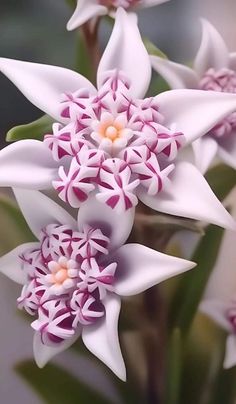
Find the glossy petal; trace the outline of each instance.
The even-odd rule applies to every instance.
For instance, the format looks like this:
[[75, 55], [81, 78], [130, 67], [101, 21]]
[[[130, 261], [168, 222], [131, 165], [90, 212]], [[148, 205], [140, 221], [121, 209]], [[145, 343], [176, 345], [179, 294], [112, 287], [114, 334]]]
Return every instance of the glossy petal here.
[[214, 321], [221, 327], [227, 331], [231, 333], [232, 329], [229, 322], [226, 317], [225, 313], [229, 308], [229, 303], [222, 301], [214, 299], [206, 299], [200, 304], [199, 309], [200, 311], [208, 316]]
[[152, 65], [155, 71], [161, 76], [162, 76], [172, 89], [178, 89], [189, 88], [191, 89], [198, 88], [198, 83], [199, 79], [194, 71], [190, 68], [184, 65], [172, 62], [166, 59], [161, 58], [157, 56], [152, 55], [150, 57]]
[[184, 272], [192, 268], [196, 265], [195, 263], [161, 253], [139, 244], [126, 244], [118, 249], [114, 257], [114, 261], [118, 263], [118, 266], [116, 274], [117, 278], [115, 286], [115, 292], [122, 296], [131, 296], [140, 293], [153, 286], [171, 277]]
[[80, 26], [92, 18], [107, 14], [108, 9], [105, 6], [99, 5], [97, 0], [77, 0], [77, 5], [75, 10], [67, 25], [67, 29], [69, 30], [73, 30]]
[[182, 89], [163, 92], [156, 97], [156, 101], [160, 108], [160, 112], [166, 117], [165, 125], [169, 127], [176, 124], [176, 130], [184, 133], [188, 144], [189, 143], [205, 134], [219, 122], [231, 113], [236, 111], [236, 94], [223, 93], [210, 91]]
[[21, 210], [31, 230], [35, 235], [38, 238], [42, 229], [46, 226], [50, 224], [65, 224], [71, 226], [74, 230], [78, 227], [75, 219], [65, 211], [62, 207], [57, 204], [52, 200], [45, 195], [39, 192], [20, 189], [15, 188], [14, 193]]
[[97, 224], [104, 234], [110, 238], [109, 248], [113, 250], [123, 245], [129, 236], [133, 226], [135, 209], [131, 208], [126, 211], [121, 215], [116, 212], [105, 204], [100, 202], [92, 195], [80, 208], [78, 214], [78, 227], [81, 228], [85, 224], [90, 224], [92, 225]]
[[171, 181], [161, 193], [154, 197], [148, 195], [145, 190], [140, 190], [139, 197], [143, 203], [155, 210], [174, 215], [186, 217], [211, 223], [230, 229], [235, 229], [235, 222], [231, 216], [216, 197], [202, 175], [195, 166], [186, 162], [178, 162], [170, 177]]
[[122, 70], [131, 81], [131, 91], [134, 97], [141, 98], [144, 96], [149, 86], [151, 75], [151, 66], [148, 54], [144, 45], [137, 25], [137, 18], [135, 14], [131, 13], [126, 13], [123, 8], [119, 8], [116, 14], [116, 18], [114, 28], [107, 46], [99, 64], [97, 77], [98, 87], [101, 87], [104, 73], [109, 70], [118, 69]]
[[0, 186], [4, 186], [23, 187], [33, 189], [47, 189], [52, 187], [52, 182], [55, 178], [57, 174], [57, 165], [53, 160], [50, 152], [42, 142], [35, 140], [23, 140], [12, 144], [4, 148], [0, 152]]
[[105, 318], [98, 320], [95, 324], [84, 327], [82, 333], [82, 338], [85, 345], [88, 349], [111, 369], [121, 380], [126, 381], [126, 371], [120, 348], [118, 334], [118, 321], [121, 303], [119, 297], [113, 294], [106, 297], [108, 298], [104, 301], [106, 312]]
[[216, 141], [214, 139], [207, 136], [203, 136], [203, 137], [198, 139], [192, 144], [195, 156], [195, 159], [196, 165], [201, 173], [205, 174], [208, 169], [213, 161], [217, 153], [218, 149], [218, 145]]
[[[235, 297], [235, 273], [236, 251], [235, 247], [236, 239], [236, 233], [232, 231], [225, 231], [217, 259], [216, 263], [212, 272], [205, 291], [204, 294], [203, 300], [217, 300], [229, 302]], [[235, 202], [235, 193], [232, 193], [230, 204], [232, 208], [232, 214], [234, 218], [236, 217]]]
[[41, 338], [40, 332], [35, 332], [34, 336], [33, 347], [35, 361], [37, 365], [39, 368], [43, 368], [54, 356], [64, 351], [70, 347], [77, 340], [80, 335], [80, 331], [78, 330], [74, 336], [57, 345], [53, 346], [47, 346], [42, 343]]
[[14, 249], [10, 252], [0, 258], [0, 272], [7, 276], [10, 279], [17, 283], [24, 285], [26, 281], [26, 277], [21, 268], [21, 263], [20, 256], [25, 250], [37, 248], [40, 244], [36, 242], [31, 242], [33, 243], [26, 243], [19, 246]]
[[227, 369], [228, 369], [236, 365], [236, 335], [234, 334], [232, 334], [228, 336], [226, 343], [226, 352], [224, 362], [224, 368]]
[[15, 60], [0, 58], [0, 71], [9, 78], [31, 103], [49, 115], [60, 121], [63, 121], [60, 113], [61, 111], [60, 98], [63, 93], [73, 92], [82, 88], [86, 88], [94, 93], [95, 90], [93, 86], [88, 80], [78, 73], [68, 69], [60, 67], [34, 63], [26, 62]]
[[140, 5], [139, 3], [138, 8], [145, 8], [150, 7], [164, 3], [170, 0], [141, 0]]
[[201, 77], [209, 68], [213, 68], [217, 70], [221, 68], [226, 68], [229, 64], [229, 53], [225, 43], [222, 37], [209, 21], [203, 19], [201, 20], [202, 26], [202, 39], [201, 44], [194, 62], [194, 68]]
[[230, 135], [224, 139], [221, 140], [218, 145], [218, 153], [220, 158], [228, 165], [235, 169], [236, 169], [236, 132], [234, 129]]

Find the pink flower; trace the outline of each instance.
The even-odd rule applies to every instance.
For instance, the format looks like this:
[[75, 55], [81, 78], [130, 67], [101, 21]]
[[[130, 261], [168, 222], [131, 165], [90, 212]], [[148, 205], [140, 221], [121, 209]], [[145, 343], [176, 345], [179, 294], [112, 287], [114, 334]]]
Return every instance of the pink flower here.
[[60, 198], [71, 206], [77, 208], [83, 205], [91, 195], [110, 207], [114, 211], [123, 212], [134, 209], [139, 200], [156, 211], [201, 220], [232, 228], [235, 224], [231, 217], [214, 195], [200, 172], [191, 164], [180, 160], [179, 155], [182, 149], [207, 133], [236, 109], [236, 94], [221, 93], [201, 90], [178, 90], [168, 91], [150, 98], [144, 98], [150, 82], [151, 72], [150, 59], [141, 39], [135, 15], [118, 8], [113, 32], [100, 62], [97, 75], [97, 89], [85, 78], [78, 73], [62, 68], [0, 58], [0, 70], [16, 84], [32, 103], [53, 117], [60, 123], [53, 124], [53, 133], [45, 135], [44, 142], [33, 140], [23, 140], [9, 146], [0, 152], [0, 185], [42, 190], [55, 188]]
[[77, 0], [77, 5], [75, 10], [67, 25], [67, 29], [70, 30], [77, 28], [89, 20], [95, 17], [99, 17], [108, 14], [113, 15], [115, 10], [120, 7], [124, 8], [128, 11], [134, 11], [137, 9], [151, 7], [168, 1], [170, 0]]
[[38, 241], [21, 245], [0, 259], [0, 271], [16, 282], [22, 285], [22, 292], [17, 300], [19, 308], [25, 310], [36, 319], [30, 324], [34, 330], [34, 356], [39, 367], [43, 367], [53, 356], [69, 347], [81, 336], [87, 348], [107, 365], [120, 379], [125, 380], [126, 373], [118, 338], [118, 320], [122, 296], [130, 296], [139, 293], [160, 282], [194, 267], [195, 263], [163, 254], [138, 244], [124, 244], [130, 233], [133, 223], [133, 211], [129, 210], [120, 217], [108, 207], [91, 198], [80, 209], [76, 220], [57, 204], [40, 192], [15, 189], [15, 196], [27, 222]]
[[[207, 20], [202, 20], [202, 25], [203, 29], [202, 36], [202, 40], [192, 68], [163, 59], [156, 56], [151, 56], [152, 65], [157, 72], [163, 76], [172, 89], [181, 89], [186, 88], [236, 94], [236, 54], [229, 52], [223, 39], [213, 26]], [[201, 171], [205, 173], [217, 154], [227, 165], [236, 168], [236, 107], [233, 111], [222, 119], [218, 119], [215, 125], [207, 132], [205, 136], [196, 140], [193, 144], [193, 149], [195, 156], [196, 164]]]

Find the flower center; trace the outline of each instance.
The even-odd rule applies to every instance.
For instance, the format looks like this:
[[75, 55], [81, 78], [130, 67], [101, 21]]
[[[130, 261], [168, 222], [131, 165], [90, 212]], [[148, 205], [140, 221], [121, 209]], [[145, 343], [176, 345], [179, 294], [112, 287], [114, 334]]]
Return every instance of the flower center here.
[[122, 128], [117, 124], [114, 123], [110, 125], [106, 127], [106, 125], [104, 128], [104, 125], [101, 125], [100, 133], [104, 138], [108, 138], [109, 139], [113, 142], [122, 135], [121, 132]]
[[51, 289], [55, 294], [59, 294], [64, 292], [69, 289], [74, 287], [76, 278], [78, 277], [78, 264], [74, 260], [70, 259], [69, 260], [63, 256], [56, 261], [51, 260], [48, 264], [48, 268], [51, 273], [46, 275], [45, 278], [46, 283], [50, 285]]
[[160, 107], [155, 98], [135, 99], [132, 94], [130, 81], [121, 70], [115, 69], [104, 73], [101, 85], [96, 94], [91, 94], [84, 89], [64, 94], [62, 98], [61, 115], [68, 120], [67, 125], [53, 124], [53, 134], [46, 135], [44, 141], [52, 152], [53, 157], [57, 162], [67, 157], [60, 165], [58, 172], [58, 179], [52, 182], [61, 199], [75, 208], [79, 208], [81, 204], [85, 202], [91, 192], [98, 192], [98, 199], [113, 209], [124, 211], [129, 209], [137, 204], [136, 188], [140, 185], [146, 188], [149, 195], [154, 195], [163, 190], [169, 180], [169, 176], [174, 167], [172, 163], [176, 158], [179, 150], [185, 143], [185, 137], [183, 133], [175, 131], [175, 127], [169, 128], [165, 126], [165, 117], [160, 111]]

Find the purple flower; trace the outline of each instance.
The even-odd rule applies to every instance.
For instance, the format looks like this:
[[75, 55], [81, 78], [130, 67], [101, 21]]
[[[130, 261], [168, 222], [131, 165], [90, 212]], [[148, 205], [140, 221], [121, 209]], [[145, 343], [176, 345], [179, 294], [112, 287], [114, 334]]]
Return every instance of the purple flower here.
[[[157, 72], [162, 75], [169, 84], [171, 88], [176, 89], [188, 88], [227, 93], [236, 93], [236, 54], [229, 52], [223, 39], [213, 26], [207, 20], [202, 20], [202, 40], [192, 68], [163, 59], [156, 56], [151, 56], [152, 65]], [[217, 155], [228, 165], [236, 169], [236, 107], [234, 110], [223, 118], [218, 120], [214, 126], [207, 132], [205, 136], [196, 140], [193, 144], [193, 149], [195, 156], [196, 164], [203, 174], [206, 172], [216, 155]]]
[[124, 381], [126, 376], [125, 367], [120, 349], [118, 337], [118, 320], [122, 296], [132, 296], [164, 280], [193, 268], [195, 263], [163, 254], [138, 244], [124, 244], [132, 229], [134, 212], [130, 210], [123, 214], [122, 218], [106, 206], [91, 198], [79, 210], [77, 221], [58, 205], [40, 192], [15, 189], [15, 196], [27, 222], [38, 241], [21, 245], [0, 259], [0, 271], [22, 286], [21, 296], [17, 299], [18, 307], [25, 310], [36, 319], [30, 324], [35, 331], [34, 340], [34, 356], [39, 367], [43, 367], [53, 356], [71, 346], [80, 336], [88, 349], [112, 369], [115, 374]]
[[42, 190], [54, 187], [62, 200], [73, 207], [78, 208], [92, 195], [102, 203], [106, 204], [114, 211], [121, 213], [134, 208], [139, 199], [145, 204], [155, 210], [170, 214], [211, 222], [226, 227], [235, 227], [234, 221], [214, 195], [200, 172], [191, 164], [180, 160], [179, 156], [183, 148], [205, 134], [220, 121], [225, 118], [236, 109], [236, 95], [199, 90], [178, 90], [168, 91], [151, 98], [144, 98], [150, 82], [151, 68], [149, 57], [140, 36], [135, 15], [126, 13], [123, 9], [118, 9], [113, 32], [100, 62], [97, 75], [97, 89], [85, 78], [78, 73], [63, 68], [4, 59], [0, 59], [0, 69], [23, 93], [35, 105], [56, 119], [59, 123], [54, 124], [52, 133], [46, 135], [44, 141], [28, 140], [20, 141], [7, 147], [0, 152], [0, 185]]

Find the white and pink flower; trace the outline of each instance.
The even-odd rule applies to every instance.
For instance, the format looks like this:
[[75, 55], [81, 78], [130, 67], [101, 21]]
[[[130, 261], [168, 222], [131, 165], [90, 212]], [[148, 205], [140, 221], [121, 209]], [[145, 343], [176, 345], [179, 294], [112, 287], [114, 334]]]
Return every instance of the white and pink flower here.
[[220, 121], [225, 118], [236, 109], [236, 95], [211, 91], [195, 90], [175, 90], [166, 92], [150, 98], [144, 98], [150, 82], [151, 72], [150, 60], [139, 33], [136, 16], [120, 8], [117, 12], [115, 24], [111, 37], [100, 62], [97, 75], [97, 89], [85, 78], [78, 73], [62, 68], [0, 58], [0, 69], [22, 92], [33, 104], [57, 120], [53, 127], [53, 133], [46, 135], [43, 142], [35, 140], [22, 140], [3, 149], [0, 153], [0, 185], [42, 190], [55, 188], [60, 198], [74, 208], [81, 207], [91, 194], [114, 211], [121, 213], [133, 208], [140, 200], [152, 209], [166, 213], [210, 222], [227, 227], [235, 227], [235, 222], [217, 199], [201, 174], [192, 164], [182, 161], [178, 158], [180, 150], [206, 133]]
[[40, 192], [15, 189], [15, 196], [27, 222], [38, 241], [21, 245], [0, 259], [0, 271], [22, 286], [21, 294], [17, 301], [19, 309], [23, 309], [36, 318], [31, 325], [34, 330], [34, 356], [39, 367], [43, 367], [53, 356], [68, 348], [81, 336], [84, 343], [89, 350], [113, 370], [112, 371], [124, 381], [126, 377], [125, 367], [120, 349], [118, 335], [118, 320], [122, 296], [130, 296], [139, 293], [164, 280], [193, 268], [195, 263], [163, 254], [138, 244], [124, 244], [130, 233], [133, 224], [134, 208], [128, 211], [121, 217], [91, 197], [79, 210], [77, 221], [56, 203]]
[[[151, 61], [154, 68], [168, 83], [172, 89], [180, 89], [187, 88], [236, 94], [236, 53], [230, 53], [223, 39], [213, 26], [207, 20], [202, 20], [202, 26], [203, 30], [201, 43], [192, 68], [155, 56], [151, 56]], [[208, 132], [205, 136], [197, 140], [193, 144], [193, 148], [195, 155], [196, 163], [200, 170], [205, 173], [209, 167], [216, 155], [218, 155], [222, 161], [236, 169], [236, 108], [233, 112], [217, 122]]]
[[134, 11], [140, 8], [146, 8], [155, 6], [170, 0], [77, 0], [77, 5], [75, 10], [67, 25], [67, 30], [72, 30], [77, 28], [91, 19], [100, 17], [108, 14], [113, 15], [117, 8], [121, 7], [129, 11]]
[[[226, 342], [224, 364], [224, 368], [230, 368], [236, 365], [236, 262], [235, 243], [236, 241], [235, 232], [227, 230], [224, 235], [216, 262], [215, 266], [212, 272], [206, 287], [202, 301], [199, 308], [202, 312], [208, 316], [227, 333]], [[231, 206], [233, 216], [236, 218], [235, 189], [230, 198], [229, 202]]]

